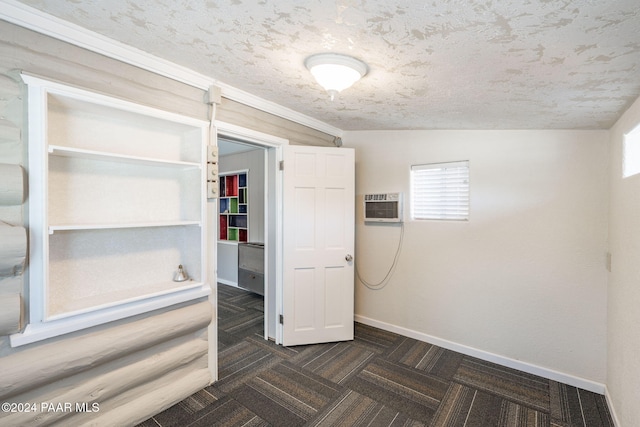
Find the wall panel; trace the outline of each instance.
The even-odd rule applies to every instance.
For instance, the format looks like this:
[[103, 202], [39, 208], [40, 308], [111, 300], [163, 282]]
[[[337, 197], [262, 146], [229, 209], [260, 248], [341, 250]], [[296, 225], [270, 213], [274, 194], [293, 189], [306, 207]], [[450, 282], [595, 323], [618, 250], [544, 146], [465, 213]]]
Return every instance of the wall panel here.
[[633, 426], [640, 425], [640, 410], [638, 406], [640, 399], [640, 388], [637, 383], [640, 376], [640, 306], [640, 269], [638, 263], [640, 256], [640, 174], [623, 177], [623, 160], [626, 154], [624, 148], [624, 135], [630, 132], [640, 125], [640, 97], [611, 129], [611, 135], [609, 155], [610, 169], [609, 178], [610, 192], [609, 250], [611, 254], [611, 267], [607, 297], [608, 307], [608, 315], [607, 320], [608, 336], [607, 386], [612, 405], [616, 409], [619, 426]]
[[[363, 193], [404, 192], [404, 239], [396, 270], [386, 287], [373, 291], [357, 281], [355, 315], [500, 357], [583, 381], [602, 390], [606, 379], [606, 322], [607, 276], [605, 261], [607, 246], [607, 131], [392, 131], [347, 132], [344, 137], [345, 146], [356, 148], [356, 190], [361, 210]], [[470, 169], [470, 221], [411, 221], [410, 216], [410, 165], [468, 160]], [[399, 225], [365, 225], [360, 210], [356, 218], [356, 268], [365, 281], [377, 283], [391, 267], [401, 232]]]
[[0, 20], [0, 63], [5, 74], [8, 70], [16, 80], [19, 71], [24, 71], [61, 82], [158, 108], [205, 120], [207, 116], [207, 105], [204, 103], [206, 92], [98, 54]]
[[333, 141], [334, 136], [326, 134], [322, 132], [290, 121], [263, 111], [257, 110], [229, 99], [223, 98], [220, 106], [216, 114], [216, 119], [222, 121], [265, 133], [271, 135], [288, 139], [290, 144], [297, 145], [334, 146]]

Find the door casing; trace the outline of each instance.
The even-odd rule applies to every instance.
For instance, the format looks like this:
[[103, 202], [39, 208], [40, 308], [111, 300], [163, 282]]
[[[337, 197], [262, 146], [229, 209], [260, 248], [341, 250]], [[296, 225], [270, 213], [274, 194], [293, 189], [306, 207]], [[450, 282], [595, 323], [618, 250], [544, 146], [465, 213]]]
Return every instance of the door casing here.
[[[265, 162], [265, 237], [265, 276], [264, 335], [265, 339], [269, 339], [270, 331], [276, 343], [282, 344], [281, 332], [277, 325], [277, 314], [281, 309], [280, 304], [277, 300], [277, 289], [282, 286], [282, 176], [278, 171], [280, 163], [283, 158], [283, 146], [288, 145], [289, 141], [285, 139], [221, 121], [215, 121], [213, 131], [217, 134], [215, 140], [217, 145], [217, 137], [223, 137], [253, 144], [266, 149]], [[213, 381], [217, 380], [218, 353], [217, 334], [217, 243], [218, 226], [217, 222], [213, 220], [213, 226], [209, 227], [208, 234], [209, 260], [208, 275], [212, 289], [211, 302], [214, 307], [214, 317], [208, 329], [209, 353], [209, 366], [215, 368], [212, 373]], [[209, 202], [208, 217], [213, 219], [217, 212], [217, 198], [214, 203]]]

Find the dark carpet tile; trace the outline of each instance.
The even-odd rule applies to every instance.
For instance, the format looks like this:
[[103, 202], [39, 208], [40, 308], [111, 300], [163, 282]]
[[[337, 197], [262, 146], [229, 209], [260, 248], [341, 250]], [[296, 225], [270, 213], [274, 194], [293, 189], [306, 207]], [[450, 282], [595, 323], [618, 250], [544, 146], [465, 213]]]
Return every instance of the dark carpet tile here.
[[338, 384], [341, 384], [361, 371], [374, 356], [374, 353], [364, 348], [356, 346], [351, 342], [340, 342], [336, 343], [321, 344], [312, 346], [308, 346], [301, 350], [299, 354], [291, 358], [290, 362], [317, 374]]
[[397, 334], [359, 323], [355, 323], [354, 331], [354, 335], [358, 337], [355, 344], [364, 347], [378, 354], [382, 354], [402, 340], [404, 337]]
[[454, 381], [461, 383], [475, 389], [481, 390], [548, 414], [550, 410], [549, 391], [549, 380], [530, 374], [471, 357], [465, 356], [457, 372], [454, 376]]
[[218, 329], [217, 333], [218, 337], [218, 350], [219, 352], [223, 351], [227, 348], [236, 344], [244, 340], [244, 338], [240, 338], [233, 334], [230, 334], [222, 330]]
[[246, 338], [242, 341], [249, 343], [254, 346], [258, 348], [271, 353], [275, 356], [279, 357], [283, 359], [287, 359], [295, 356], [299, 354], [299, 353], [296, 347], [285, 347], [276, 344], [270, 340], [265, 340], [263, 334], [255, 334]]
[[550, 394], [551, 416], [552, 420], [560, 426], [565, 426], [614, 427], [610, 413], [604, 396], [571, 386], [553, 381], [549, 381], [550, 387]]
[[220, 300], [225, 301], [231, 301], [235, 298], [240, 298], [251, 297], [256, 294], [254, 294], [243, 289], [235, 286], [231, 286], [218, 283], [218, 296]]
[[279, 427], [312, 426], [351, 426], [510, 427], [614, 427], [604, 396], [468, 356], [427, 343], [359, 323], [355, 323], [355, 340], [347, 342], [288, 347], [277, 345], [263, 337], [263, 297], [234, 287], [218, 285], [218, 381], [144, 422], [138, 427], [273, 426]]
[[227, 300], [219, 300], [218, 303], [218, 318], [219, 322], [225, 321], [231, 316], [233, 316], [239, 313], [242, 313], [248, 310], [244, 307], [231, 303]]
[[376, 358], [363, 369], [360, 373], [345, 384], [349, 388], [359, 393], [384, 404], [414, 420], [426, 423], [430, 422], [448, 388], [449, 383], [438, 378], [408, 367], [390, 362], [380, 358]]
[[483, 426], [493, 426], [497, 425], [499, 414], [501, 399], [496, 396], [485, 394], [476, 401], [478, 391], [457, 383], [453, 383], [449, 388], [433, 420], [432, 427], [448, 427], [465, 425], [469, 419], [471, 422], [469, 427]]
[[397, 347], [393, 348], [385, 355], [385, 359], [399, 363], [418, 369], [446, 380], [450, 381], [456, 373], [463, 359], [462, 354], [410, 338], [404, 338]]
[[181, 427], [211, 427], [215, 426], [234, 427], [266, 427], [271, 424], [262, 419], [235, 400], [230, 398], [227, 398], [212, 407], [210, 411], [205, 414], [201, 417], [189, 424], [182, 424]]
[[[518, 404], [504, 399], [501, 406], [500, 417], [497, 426], [500, 427], [545, 427], [550, 425], [550, 418], [548, 414]], [[478, 427], [482, 426], [486, 426], [486, 424], [477, 424]]]
[[264, 334], [264, 297], [235, 287], [218, 284], [218, 334], [219, 352], [242, 341], [247, 337], [251, 337], [256, 335], [262, 337]]
[[239, 335], [243, 337], [252, 335], [256, 333], [262, 334], [264, 323], [264, 318], [263, 313], [252, 310], [248, 310], [241, 313], [236, 313], [235, 315], [224, 321], [220, 321], [219, 329], [229, 334]]
[[433, 345], [431, 344], [419, 341], [412, 338], [402, 337], [392, 346], [390, 346], [383, 356], [386, 359], [405, 364], [413, 367], [417, 366], [420, 361]]
[[[264, 298], [257, 294], [245, 291], [241, 289], [231, 287], [232, 291], [226, 296], [219, 298], [219, 306], [226, 312], [234, 313], [238, 310], [247, 310], [260, 312], [264, 312]], [[225, 285], [219, 285], [220, 287]], [[240, 292], [246, 292], [243, 294]]]
[[432, 422], [431, 427], [452, 427], [456, 426], [475, 427], [549, 427], [549, 415], [482, 391], [470, 388], [462, 384], [452, 383], [447, 392]]
[[230, 305], [237, 307], [241, 307], [247, 310], [251, 310], [260, 312], [264, 312], [264, 297], [254, 293], [248, 292], [244, 294], [240, 294], [236, 292], [246, 292], [243, 290], [234, 288], [234, 290], [237, 294], [234, 296], [225, 300], [225, 304]]
[[270, 369], [283, 360], [271, 352], [255, 345], [247, 341], [244, 341], [220, 352], [218, 359], [218, 380], [215, 385], [224, 392], [228, 392], [254, 377], [263, 370]]
[[302, 426], [306, 423], [306, 419], [282, 406], [267, 395], [261, 393], [247, 384], [237, 389], [234, 393], [233, 397], [238, 404], [242, 403], [260, 412], [260, 416], [271, 426], [292, 426], [290, 427]]
[[141, 423], [136, 425], [136, 427], [163, 427], [158, 423], [156, 422], [154, 418], [150, 418]]
[[205, 390], [201, 390], [186, 398], [180, 402], [164, 411], [154, 416], [155, 423], [164, 427], [169, 426], [186, 426], [198, 419], [204, 416], [213, 409], [212, 405], [219, 400], [216, 396], [210, 393]]
[[323, 408], [333, 401], [344, 389], [334, 383], [291, 364], [283, 362], [266, 371], [262, 372], [242, 387], [234, 390], [231, 394], [236, 400], [273, 425], [301, 425], [313, 417]]
[[397, 411], [392, 409], [385, 405], [370, 398], [351, 390], [347, 390], [333, 403], [327, 407], [312, 420], [305, 425], [309, 427], [340, 426], [351, 426], [355, 427], [364, 426], [380, 426], [399, 427], [403, 426], [412, 427], [425, 427], [424, 423], [411, 419]]

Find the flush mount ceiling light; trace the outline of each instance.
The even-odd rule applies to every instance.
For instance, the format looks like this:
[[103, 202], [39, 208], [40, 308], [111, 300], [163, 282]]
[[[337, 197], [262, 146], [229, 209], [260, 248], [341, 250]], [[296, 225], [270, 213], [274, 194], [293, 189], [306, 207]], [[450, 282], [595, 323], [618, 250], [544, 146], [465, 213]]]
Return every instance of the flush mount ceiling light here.
[[366, 64], [359, 60], [350, 56], [332, 53], [323, 53], [310, 56], [305, 61], [305, 65], [309, 70], [319, 84], [329, 93], [332, 101], [338, 93], [351, 86], [361, 78], [367, 74], [368, 68]]

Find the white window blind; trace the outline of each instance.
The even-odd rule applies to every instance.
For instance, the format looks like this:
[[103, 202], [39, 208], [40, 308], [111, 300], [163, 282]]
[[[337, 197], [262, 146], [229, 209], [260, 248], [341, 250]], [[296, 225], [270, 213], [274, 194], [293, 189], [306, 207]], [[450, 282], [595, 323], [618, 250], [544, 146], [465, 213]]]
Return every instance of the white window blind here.
[[469, 161], [464, 161], [432, 164], [415, 165], [411, 166], [411, 199], [412, 219], [421, 220], [425, 219], [448, 220], [468, 220], [469, 216]]

